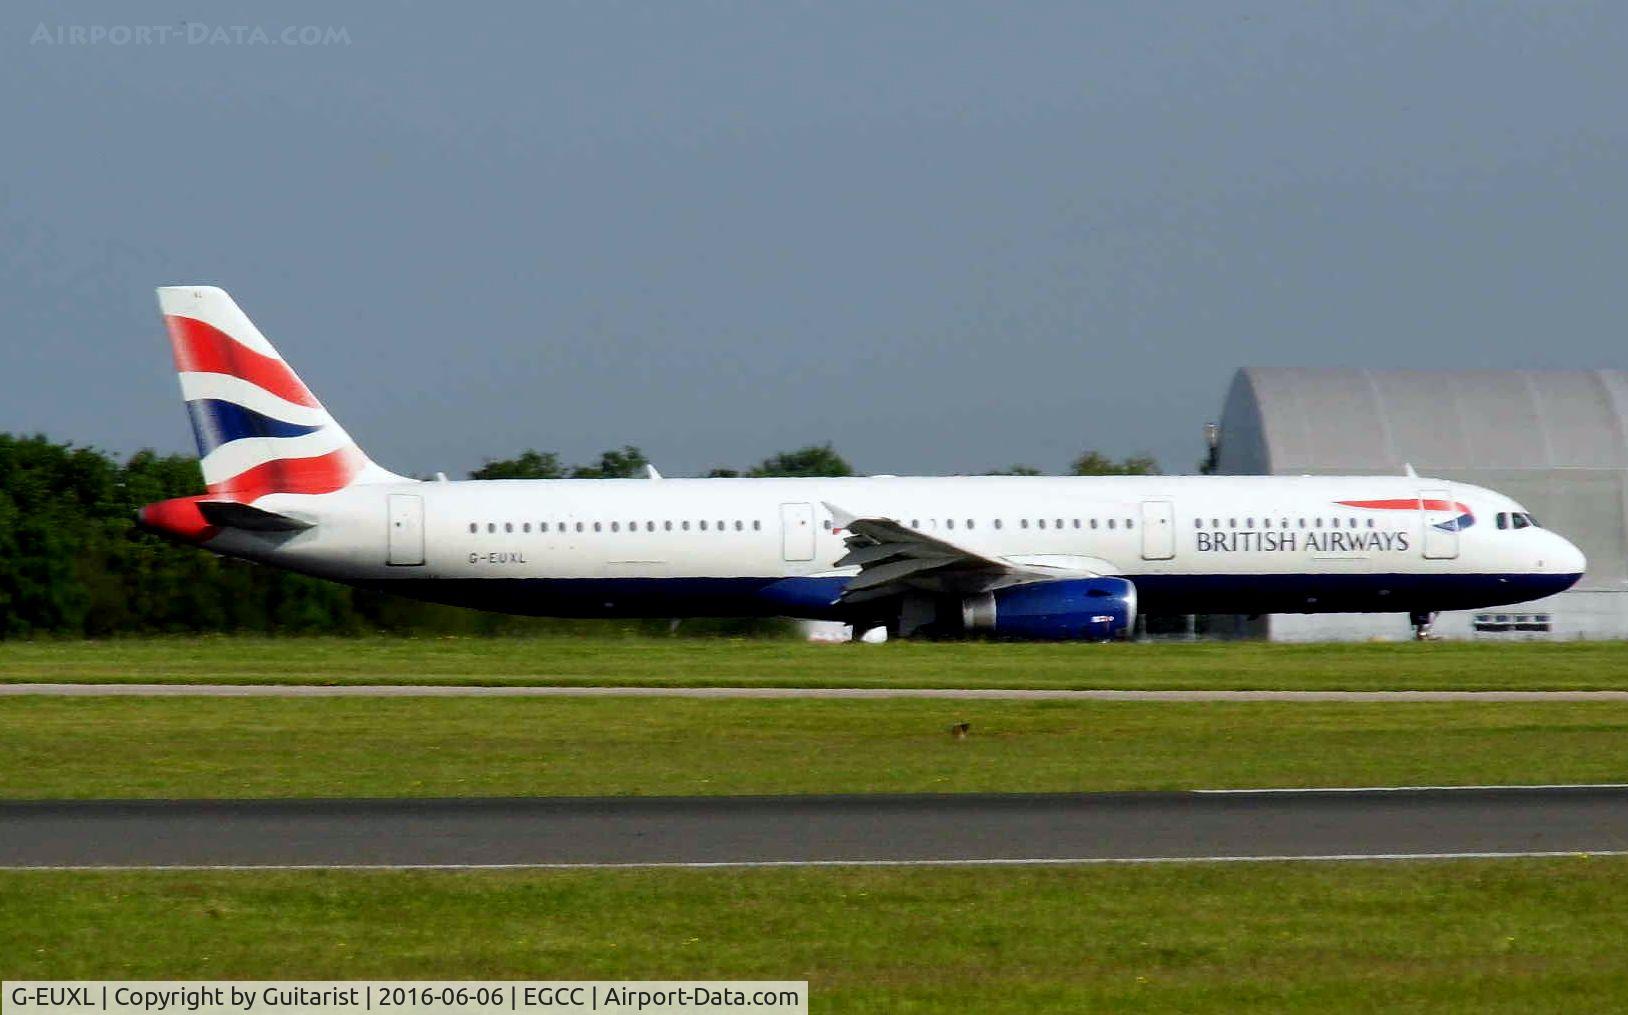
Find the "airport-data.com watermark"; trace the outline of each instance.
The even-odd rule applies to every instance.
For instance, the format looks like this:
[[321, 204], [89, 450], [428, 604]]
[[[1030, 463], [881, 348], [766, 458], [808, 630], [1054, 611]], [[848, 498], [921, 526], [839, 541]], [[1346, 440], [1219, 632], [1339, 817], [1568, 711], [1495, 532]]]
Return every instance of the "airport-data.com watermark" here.
[[193, 22], [174, 24], [63, 24], [53, 25], [40, 22], [30, 36], [30, 45], [68, 47], [91, 46], [351, 46], [349, 27], [338, 25], [228, 25]]

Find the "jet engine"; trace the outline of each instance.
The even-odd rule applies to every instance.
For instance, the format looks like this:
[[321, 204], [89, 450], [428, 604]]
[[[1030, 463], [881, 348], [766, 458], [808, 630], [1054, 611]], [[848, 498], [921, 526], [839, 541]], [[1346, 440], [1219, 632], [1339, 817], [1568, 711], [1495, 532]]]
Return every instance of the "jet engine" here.
[[1136, 586], [1124, 578], [1100, 577], [1037, 582], [1012, 586], [964, 598], [961, 606], [964, 631], [1018, 639], [1050, 640], [1111, 640], [1127, 636], [1134, 627], [1137, 608]]

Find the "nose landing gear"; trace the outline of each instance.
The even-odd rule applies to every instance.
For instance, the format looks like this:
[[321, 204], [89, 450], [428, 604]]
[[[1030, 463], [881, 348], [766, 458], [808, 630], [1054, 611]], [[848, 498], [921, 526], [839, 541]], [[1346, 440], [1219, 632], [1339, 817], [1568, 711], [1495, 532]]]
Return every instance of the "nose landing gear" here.
[[1420, 641], [1434, 640], [1435, 636], [1432, 631], [1433, 622], [1436, 616], [1436, 612], [1410, 612], [1409, 621], [1413, 628], [1415, 640]]

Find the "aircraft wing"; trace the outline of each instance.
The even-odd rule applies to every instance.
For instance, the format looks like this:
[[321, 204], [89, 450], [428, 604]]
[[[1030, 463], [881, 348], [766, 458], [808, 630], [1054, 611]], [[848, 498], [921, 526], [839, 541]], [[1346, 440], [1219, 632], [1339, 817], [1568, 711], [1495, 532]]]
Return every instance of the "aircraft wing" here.
[[1096, 575], [1101, 572], [1077, 567], [1029, 563], [988, 556], [937, 536], [907, 527], [892, 518], [858, 515], [824, 501], [837, 527], [851, 533], [844, 540], [849, 551], [835, 563], [836, 567], [858, 566], [861, 570], [848, 584], [839, 601], [851, 604], [898, 595], [908, 591], [972, 594], [1032, 581]]

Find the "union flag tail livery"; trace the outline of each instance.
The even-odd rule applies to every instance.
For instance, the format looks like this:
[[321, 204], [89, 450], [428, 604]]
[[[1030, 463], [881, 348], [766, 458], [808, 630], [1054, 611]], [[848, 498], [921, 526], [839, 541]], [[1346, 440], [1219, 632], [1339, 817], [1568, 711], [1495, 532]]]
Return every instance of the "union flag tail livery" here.
[[370, 461], [231, 298], [217, 287], [177, 286], [158, 290], [208, 493], [147, 505], [139, 519], [147, 530], [215, 552], [353, 585], [432, 601], [520, 614], [589, 617], [785, 616], [838, 621], [901, 635], [1100, 640], [1128, 635], [1139, 610], [1154, 614], [1380, 612], [1403, 614], [1423, 633], [1436, 611], [1477, 609], [1538, 599], [1569, 589], [1586, 568], [1582, 553], [1503, 494], [1468, 484], [1406, 476], [1224, 476], [668, 479], [419, 482], [391, 474]]
[[331, 493], [358, 482], [389, 482], [402, 480], [372, 463], [226, 292], [210, 286], [178, 286], [158, 289], [183, 396], [189, 413], [209, 494], [221, 499], [250, 504], [271, 493], [320, 495]]

